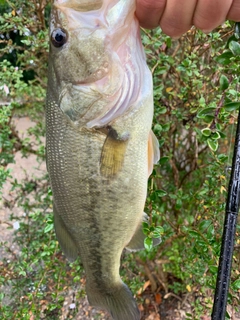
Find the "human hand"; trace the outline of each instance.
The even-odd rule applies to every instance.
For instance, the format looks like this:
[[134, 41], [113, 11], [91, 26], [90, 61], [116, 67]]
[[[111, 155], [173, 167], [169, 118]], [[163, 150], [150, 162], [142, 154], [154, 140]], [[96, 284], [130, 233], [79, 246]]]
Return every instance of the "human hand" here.
[[160, 25], [164, 33], [172, 37], [178, 37], [189, 30], [193, 25], [204, 32], [208, 33], [228, 19], [235, 21], [240, 21], [240, 0], [136, 0], [136, 15], [142, 27], [151, 29]]

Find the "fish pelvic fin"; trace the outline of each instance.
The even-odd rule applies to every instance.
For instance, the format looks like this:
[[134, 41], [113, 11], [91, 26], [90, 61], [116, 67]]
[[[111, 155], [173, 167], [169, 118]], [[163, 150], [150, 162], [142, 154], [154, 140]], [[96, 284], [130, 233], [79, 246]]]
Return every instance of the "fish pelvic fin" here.
[[61, 248], [66, 256], [68, 260], [73, 261], [77, 259], [78, 255], [78, 250], [76, 245], [72, 237], [68, 231], [63, 221], [56, 208], [56, 206], [53, 206], [54, 216], [54, 225], [57, 238], [59, 242]]
[[118, 134], [116, 130], [109, 126], [107, 136], [104, 143], [102, 150], [101, 158], [100, 163], [100, 169], [101, 175], [107, 178], [114, 178], [121, 170], [123, 165], [126, 148], [128, 143], [129, 135], [128, 133]]
[[158, 140], [152, 130], [151, 130], [149, 134], [148, 143], [148, 175], [150, 176], [152, 172], [154, 164], [157, 164], [160, 158], [159, 144]]
[[140, 312], [131, 292], [129, 288], [121, 281], [116, 285], [110, 288], [112, 290], [91, 289], [88, 285], [88, 281], [86, 284], [86, 289], [88, 300], [91, 305], [108, 311], [111, 315], [114, 320], [140, 320]]
[[[135, 232], [131, 240], [126, 247], [127, 250], [130, 251], [136, 251], [143, 250], [145, 249], [144, 242], [146, 236], [143, 231], [142, 221], [143, 222], [148, 222], [148, 217], [146, 213], [143, 213], [143, 218], [141, 222]], [[159, 238], [153, 238], [153, 246], [155, 246], [161, 243], [161, 239]]]

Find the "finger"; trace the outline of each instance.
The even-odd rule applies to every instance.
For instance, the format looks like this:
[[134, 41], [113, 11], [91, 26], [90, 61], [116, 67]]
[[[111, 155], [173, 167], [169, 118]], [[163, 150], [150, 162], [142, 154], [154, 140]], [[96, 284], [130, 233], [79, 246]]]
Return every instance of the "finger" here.
[[163, 14], [160, 23], [161, 29], [162, 27], [163, 32], [170, 36], [174, 37], [178, 37], [189, 30], [191, 28], [193, 16], [197, 0], [168, 0]]
[[227, 19], [235, 21], [240, 21], [240, 0], [233, 0], [233, 2], [227, 16]]
[[161, 17], [164, 10], [165, 6], [167, 0], [154, 0], [156, 1], [148, 0], [136, 0], [136, 15], [139, 21], [141, 26], [145, 28], [151, 29], [156, 27], [159, 26], [159, 21]]
[[216, 1], [210, 0], [199, 0], [196, 7], [193, 20], [193, 24], [199, 29], [203, 30], [205, 32], [209, 32], [224, 22], [226, 19], [227, 14], [231, 6], [232, 0], [214, 0]]

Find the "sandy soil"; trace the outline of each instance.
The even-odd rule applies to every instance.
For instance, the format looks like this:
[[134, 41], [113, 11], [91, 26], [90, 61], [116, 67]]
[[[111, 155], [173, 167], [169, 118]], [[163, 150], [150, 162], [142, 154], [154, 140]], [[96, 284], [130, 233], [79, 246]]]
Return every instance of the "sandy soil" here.
[[[11, 213], [20, 218], [24, 219], [24, 212], [16, 205], [10, 209], [9, 207], [13, 201], [14, 196], [14, 192], [11, 191], [11, 185], [10, 180], [4, 185], [2, 197], [3, 199], [0, 203], [0, 227], [1, 241], [5, 241], [14, 253], [18, 254], [18, 249], [13, 242], [13, 235], [14, 231], [18, 228], [19, 221], [10, 221], [10, 217]], [[46, 167], [44, 163], [39, 166], [36, 160], [36, 156], [32, 154], [27, 158], [23, 158], [19, 150], [15, 155], [15, 163], [9, 164], [7, 168], [11, 170], [12, 180], [16, 179], [20, 181], [26, 177], [26, 174], [33, 179], [42, 176], [43, 172], [46, 172]], [[27, 117], [19, 118], [13, 120], [19, 133], [20, 137], [26, 137], [26, 132], [29, 128], [34, 126], [34, 122], [33, 122]], [[0, 247], [0, 257], [3, 258], [6, 254], [2, 247]]]

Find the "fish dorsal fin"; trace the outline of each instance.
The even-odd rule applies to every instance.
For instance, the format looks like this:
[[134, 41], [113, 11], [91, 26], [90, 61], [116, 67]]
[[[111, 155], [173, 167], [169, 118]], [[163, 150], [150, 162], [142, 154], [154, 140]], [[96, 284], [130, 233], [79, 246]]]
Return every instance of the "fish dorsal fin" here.
[[160, 158], [160, 154], [159, 145], [158, 141], [155, 135], [152, 130], [151, 130], [149, 134], [148, 143], [148, 175], [150, 176], [151, 172], [152, 174], [153, 166], [155, 163], [156, 165]]
[[119, 135], [116, 130], [111, 127], [108, 127], [108, 132], [102, 150], [101, 158], [100, 163], [100, 169], [101, 175], [107, 178], [112, 178], [116, 176], [121, 170], [123, 165], [127, 144], [128, 144], [129, 134], [125, 132], [124, 134]]

